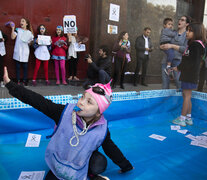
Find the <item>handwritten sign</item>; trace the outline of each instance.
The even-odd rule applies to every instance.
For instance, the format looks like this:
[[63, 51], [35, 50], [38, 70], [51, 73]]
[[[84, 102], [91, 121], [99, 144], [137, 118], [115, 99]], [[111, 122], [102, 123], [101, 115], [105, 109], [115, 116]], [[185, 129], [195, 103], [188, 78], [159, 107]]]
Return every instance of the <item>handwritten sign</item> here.
[[51, 43], [51, 36], [39, 35], [38, 36], [38, 44], [41, 45], [50, 45]]
[[70, 33], [76, 33], [77, 31], [77, 30], [76, 26], [77, 28], [76, 23], [76, 16], [74, 15], [65, 15], [63, 19], [63, 24], [64, 32], [65, 34]]
[[86, 51], [86, 49], [85, 44], [81, 44], [75, 43], [74, 46], [75, 51], [77, 52]]

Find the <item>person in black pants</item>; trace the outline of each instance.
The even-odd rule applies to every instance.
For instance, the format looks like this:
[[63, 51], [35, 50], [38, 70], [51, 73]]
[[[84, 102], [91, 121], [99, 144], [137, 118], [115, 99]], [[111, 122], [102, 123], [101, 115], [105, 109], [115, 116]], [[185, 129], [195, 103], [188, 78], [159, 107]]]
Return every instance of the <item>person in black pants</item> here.
[[113, 75], [112, 88], [115, 88], [118, 80], [120, 77], [120, 88], [123, 89], [124, 89], [124, 84], [123, 86], [124, 80], [124, 76], [127, 68], [127, 64], [130, 60], [131, 59], [127, 58], [131, 50], [130, 45], [130, 41], [128, 40], [129, 36], [127, 32], [126, 31], [122, 31], [119, 36], [117, 41], [116, 42], [113, 47], [114, 59], [114, 71]]
[[207, 71], [207, 67], [206, 62], [202, 60], [201, 63], [199, 75], [199, 81], [197, 91], [198, 91], [202, 92], [203, 90], [204, 85], [206, 78]]
[[99, 56], [98, 60], [94, 62], [92, 59], [90, 55], [87, 55], [86, 59], [85, 59], [89, 65], [87, 72], [88, 79], [84, 82], [83, 87], [85, 88], [89, 85], [94, 85], [92, 84], [98, 83], [105, 84], [109, 82], [111, 78], [111, 70], [112, 66], [111, 63], [111, 59], [109, 55], [109, 50], [107, 46], [105, 45], [101, 45], [99, 49]]
[[[44, 98], [43, 96], [21, 86], [11, 81], [10, 81], [6, 83], [7, 90], [8, 89], [10, 94], [26, 104], [28, 104], [46, 115], [55, 121], [56, 124], [58, 124], [63, 111], [64, 111], [65, 107], [65, 105], [52, 103], [52, 101]], [[121, 168], [119, 171], [123, 173], [132, 170], [133, 168], [132, 164], [126, 159], [120, 150], [114, 143], [111, 138], [110, 133], [108, 128], [107, 133], [107, 134], [102, 145], [102, 147], [106, 155], [116, 164]], [[106, 162], [106, 157], [97, 151], [94, 151], [90, 159], [88, 172], [91, 179], [92, 180], [101, 180], [101, 178], [104, 180], [99, 174], [103, 172], [106, 168], [107, 163]], [[46, 180], [53, 180], [57, 179], [50, 170], [46, 176]], [[6, 76], [4, 74], [4, 80]]]
[[134, 86], [137, 86], [137, 84], [140, 78], [139, 73], [139, 72], [142, 66], [141, 82], [141, 85], [146, 86], [147, 86], [146, 81], [145, 82], [146, 75], [149, 59], [149, 57], [150, 53], [153, 49], [150, 37], [149, 37], [151, 32], [151, 28], [147, 27], [145, 29], [144, 27], [144, 32], [141, 36], [137, 37], [135, 44], [135, 45], [136, 52], [137, 62], [134, 75]]

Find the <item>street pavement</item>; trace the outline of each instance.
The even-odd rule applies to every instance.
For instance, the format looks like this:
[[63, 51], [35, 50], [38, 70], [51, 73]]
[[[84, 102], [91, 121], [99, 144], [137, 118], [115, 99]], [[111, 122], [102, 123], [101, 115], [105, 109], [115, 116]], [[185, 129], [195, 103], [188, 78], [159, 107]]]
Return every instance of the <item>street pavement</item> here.
[[[70, 84], [66, 85], [57, 85], [56, 86], [55, 81], [51, 81], [51, 85], [47, 86], [44, 83], [44, 81], [38, 81], [37, 86], [32, 86], [31, 81], [29, 82], [29, 86], [25, 87], [44, 96], [51, 95], [64, 95], [68, 94], [73, 95], [81, 94], [85, 91], [84, 90], [80, 82], [71, 82]], [[118, 85], [114, 90], [113, 88], [113, 92], [133, 91], [155, 90], [163, 89], [161, 84], [148, 84], [148, 86], [143, 86], [139, 84], [136, 87], [129, 83], [125, 83], [124, 85], [125, 89], [121, 89]], [[5, 88], [0, 88], [0, 98], [10, 98], [13, 96], [9, 95], [7, 88], [3, 87]], [[172, 82], [170, 88], [175, 90], [175, 86]], [[205, 84], [204, 91], [205, 92], [207, 92], [207, 87]]]

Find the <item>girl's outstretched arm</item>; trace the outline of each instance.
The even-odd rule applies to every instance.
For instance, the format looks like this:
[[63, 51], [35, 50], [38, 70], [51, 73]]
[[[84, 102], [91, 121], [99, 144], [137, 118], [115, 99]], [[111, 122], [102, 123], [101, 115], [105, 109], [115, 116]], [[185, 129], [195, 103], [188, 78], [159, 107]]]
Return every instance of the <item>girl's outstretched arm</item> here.
[[56, 123], [57, 124], [60, 118], [61, 114], [64, 109], [65, 105], [53, 103], [51, 100], [46, 99], [41, 95], [23, 87], [23, 86], [18, 85], [10, 80], [9, 75], [8, 77], [8, 72], [6, 67], [4, 67], [4, 73], [3, 80], [4, 78], [4, 83], [12, 96], [18, 99], [24, 103], [27, 104], [31, 105], [33, 107], [46, 115], [55, 121]]

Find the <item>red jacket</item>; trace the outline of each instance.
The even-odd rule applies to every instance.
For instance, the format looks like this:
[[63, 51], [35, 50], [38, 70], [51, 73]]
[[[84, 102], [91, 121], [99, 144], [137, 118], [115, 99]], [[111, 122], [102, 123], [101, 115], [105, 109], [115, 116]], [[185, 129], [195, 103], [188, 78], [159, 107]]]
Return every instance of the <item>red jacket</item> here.
[[[66, 51], [68, 48], [67, 44], [66, 46], [67, 42], [67, 38], [63, 36], [64, 37], [60, 37], [56, 36], [57, 37], [52, 37], [52, 53], [50, 54], [57, 56], [66, 56]], [[55, 44], [56, 40], [57, 42], [58, 40], [62, 40], [66, 42], [66, 44], [64, 44], [64, 45], [60, 47], [56, 45]]]

